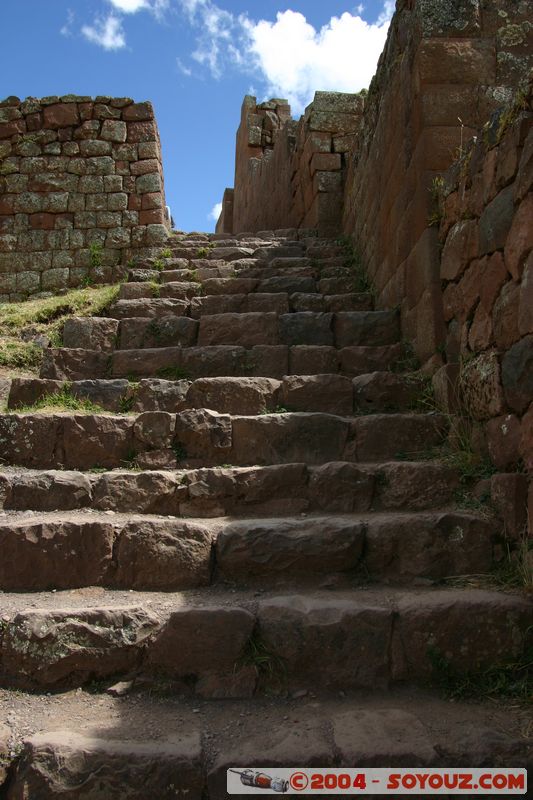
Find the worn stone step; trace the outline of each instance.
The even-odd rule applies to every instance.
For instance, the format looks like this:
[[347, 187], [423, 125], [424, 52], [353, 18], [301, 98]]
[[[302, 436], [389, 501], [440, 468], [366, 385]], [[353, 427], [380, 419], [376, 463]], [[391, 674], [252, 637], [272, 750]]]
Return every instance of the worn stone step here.
[[372, 511], [418, 511], [449, 507], [459, 483], [458, 472], [437, 462], [392, 462], [370, 464], [335, 462], [314, 466], [298, 463], [259, 467], [223, 467], [180, 470], [173, 469], [144, 471], [131, 469], [79, 471], [3, 467], [0, 477], [0, 503], [5, 512], [30, 510], [37, 512], [65, 511], [89, 508], [117, 513], [158, 514], [191, 518], [282, 516], [303, 513], [366, 513]]
[[201, 316], [198, 337], [198, 346], [237, 345], [251, 347], [257, 344], [272, 345], [309, 345], [341, 348], [351, 346], [382, 346], [396, 343], [400, 335], [398, 315], [394, 312], [371, 311], [367, 312], [341, 312], [337, 313], [293, 312], [289, 314], [263, 313], [223, 313]]
[[[216, 587], [162, 594], [98, 590], [97, 599], [77, 591], [25, 595], [4, 593], [2, 636], [0, 643], [0, 685], [11, 688], [55, 690], [83, 686], [95, 680], [122, 680], [144, 675], [172, 681], [176, 689], [208, 696], [222, 684], [233, 681], [258, 642], [289, 691], [385, 688], [398, 683], [425, 684], [436, 676], [436, 665], [444, 661], [455, 673], [470, 673], [523, 659], [531, 638], [531, 601], [522, 594], [470, 589], [425, 589], [371, 588], [343, 590], [266, 591], [260, 595], [253, 591], [230, 591]], [[249, 670], [235, 695], [248, 696], [262, 688]]]
[[[199, 293], [201, 285], [197, 282], [187, 281], [174, 281], [165, 283], [141, 282], [123, 283], [120, 288], [118, 302], [154, 298], [188, 300]], [[113, 313], [114, 307], [109, 312]]]
[[448, 431], [448, 419], [442, 414], [400, 414], [345, 417], [317, 412], [289, 412], [252, 416], [224, 415], [205, 409], [189, 409], [174, 414], [163, 412], [147, 412], [134, 416], [96, 414], [31, 412], [0, 415], [0, 440], [3, 463], [41, 469], [58, 468], [72, 469], [113, 468], [133, 464], [143, 467], [196, 467], [229, 464], [237, 466], [263, 465], [301, 462], [317, 464], [333, 461], [376, 462], [402, 457], [421, 457], [442, 442]]
[[148, 348], [118, 351], [112, 354], [96, 350], [86, 350], [82, 348], [49, 348], [44, 350], [40, 376], [45, 379], [75, 381], [83, 380], [127, 377], [132, 379], [154, 377], [177, 379], [185, 378], [193, 380], [199, 377], [228, 377], [249, 376], [281, 378], [285, 375], [318, 375], [339, 373], [350, 376], [358, 376], [391, 369], [403, 356], [403, 349], [400, 344], [376, 347], [356, 346], [337, 349], [333, 347], [298, 345], [290, 347], [284, 346], [258, 346], [248, 349], [239, 346], [193, 347], [188, 348], [176, 347]]
[[[118, 351], [112, 355], [110, 368], [108, 358], [103, 358], [100, 373], [108, 371], [112, 377], [167, 377], [173, 373], [185, 378], [235, 376], [254, 376], [280, 378], [287, 374], [298, 375], [314, 375], [339, 373], [355, 376], [381, 370], [387, 370], [402, 357], [403, 349], [399, 344], [380, 346], [356, 346], [339, 349], [333, 347], [301, 345], [288, 347], [283, 345], [273, 346], [258, 345], [248, 349], [243, 347], [226, 345], [191, 348], [166, 348]], [[82, 365], [78, 354], [83, 351], [73, 351], [74, 369], [70, 372], [68, 351], [55, 351], [49, 350], [41, 371], [41, 377], [72, 380], [93, 376], [90, 370], [80, 375]], [[94, 377], [106, 377], [101, 374]]]
[[[133, 349], [144, 346], [155, 347], [165, 345], [198, 346], [238, 345], [249, 348], [255, 345], [309, 345], [341, 348], [351, 346], [380, 346], [394, 344], [400, 338], [399, 319], [397, 313], [384, 311], [324, 312], [305, 311], [288, 313], [287, 294], [256, 295], [228, 295], [230, 312], [223, 308], [214, 313], [208, 312], [217, 308], [217, 296], [211, 296], [211, 309], [207, 303], [194, 306], [193, 316], [199, 319], [199, 324], [188, 316], [165, 315], [154, 318], [136, 317], [119, 320], [104, 318], [71, 318], [65, 323], [63, 338], [65, 347], [112, 352], [117, 342], [121, 349]], [[136, 288], [143, 284], [124, 284]], [[182, 287], [190, 284], [167, 284]]]
[[289, 296], [285, 293], [252, 293], [249, 294], [210, 295], [192, 298], [190, 309], [190, 316], [196, 319], [204, 316], [227, 313], [273, 312], [279, 314], [289, 313]]
[[[189, 299], [182, 299], [154, 297], [150, 298], [144, 297], [139, 299], [117, 300], [109, 309], [109, 316], [115, 319], [122, 319], [136, 317], [155, 317], [169, 315], [183, 316], [187, 315], [189, 308]], [[130, 286], [136, 286], [142, 284], [123, 284]]]
[[115, 412], [133, 412], [156, 411], [178, 412], [187, 408], [205, 408], [222, 413], [251, 415], [269, 412], [282, 408], [288, 411], [317, 411], [342, 415], [410, 410], [418, 405], [423, 408], [425, 383], [415, 377], [407, 377], [388, 372], [382, 372], [351, 378], [337, 374], [285, 376], [280, 380], [258, 377], [229, 377], [199, 378], [194, 381], [184, 380], [144, 379], [135, 384], [125, 379], [101, 379], [66, 382], [56, 380], [32, 378], [12, 378], [7, 407], [12, 410], [31, 406], [55, 394], [65, 392], [80, 400], [87, 399], [104, 410]]
[[[524, 768], [528, 763], [527, 710], [491, 702], [452, 702], [418, 689], [365, 693], [344, 692], [342, 698], [325, 692], [314, 697], [302, 692], [299, 696], [255, 698], [254, 703], [227, 698], [222, 702], [165, 696], [138, 688], [122, 697], [101, 694], [96, 698], [88, 691], [52, 695], [44, 702], [41, 696], [3, 691], [5, 706], [13, 711], [9, 729], [16, 755], [5, 758], [12, 766], [6, 789], [8, 800], [25, 796], [43, 800], [77, 796], [78, 800], [92, 800], [96, 792], [106, 798], [175, 800], [180, 795], [191, 800], [227, 800], [227, 769], [254, 766], [276, 776], [281, 769], [312, 768], [317, 765], [349, 768], [402, 767], [446, 768], [452, 765], [477, 768], [496, 764], [504, 768]], [[230, 694], [229, 687], [220, 685], [220, 694]], [[239, 722], [229, 731], [227, 718]]]
[[495, 563], [493, 555], [497, 530], [495, 524], [462, 512], [320, 516], [233, 520], [223, 519], [182, 519], [165, 516], [111, 515], [85, 512], [14, 514], [0, 520], [0, 591], [20, 592], [62, 590], [90, 586], [159, 591], [179, 591], [228, 580], [242, 586], [283, 586], [350, 585], [375, 581], [406, 585], [422, 578], [429, 583], [453, 576], [489, 572]]
[[158, 348], [167, 346], [174, 347], [178, 346], [183, 347], [195, 346], [198, 338], [198, 321], [187, 316], [176, 316], [168, 315], [155, 318], [127, 318], [120, 321], [119, 332], [115, 348], [122, 350], [128, 350], [140, 348]]
[[370, 294], [360, 293], [355, 293], [335, 295], [324, 295], [317, 293], [295, 293], [289, 296], [290, 308], [291, 311], [300, 312], [310, 311], [319, 312], [350, 312], [373, 311], [373, 299]]

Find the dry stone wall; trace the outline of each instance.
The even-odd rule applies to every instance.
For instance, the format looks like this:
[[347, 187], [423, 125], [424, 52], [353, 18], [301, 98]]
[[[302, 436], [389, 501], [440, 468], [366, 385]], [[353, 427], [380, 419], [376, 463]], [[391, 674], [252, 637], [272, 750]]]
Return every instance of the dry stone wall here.
[[118, 276], [129, 259], [165, 242], [168, 234], [166, 216], [160, 141], [152, 106], [149, 102], [137, 103], [128, 98], [64, 96], [21, 100], [12, 96], [0, 103], [0, 301], [17, 300], [43, 292], [54, 292], [81, 285], [88, 280], [109, 281]]
[[299, 121], [293, 120], [286, 101], [274, 99], [258, 105], [254, 97], [246, 96], [242, 108], [240, 126], [237, 135], [234, 191], [226, 190], [217, 232], [235, 233], [282, 228], [316, 228], [321, 235], [330, 236], [340, 232], [343, 200], [345, 156], [351, 146], [363, 109], [363, 98], [359, 95], [316, 91], [314, 100]]
[[439, 269], [439, 248], [437, 231], [427, 226], [431, 212], [433, 179], [453, 163], [459, 150], [496, 109], [510, 100], [514, 89], [533, 64], [533, 3], [527, 0], [398, 0], [388, 39], [369, 91], [362, 124], [349, 165], [345, 195], [344, 230], [353, 240], [374, 284], [379, 307], [401, 307], [404, 338], [412, 341], [422, 362], [431, 358], [443, 345], [445, 335]]
[[[439, 228], [442, 253], [440, 272], [443, 288], [443, 305], [446, 330], [446, 356], [448, 364], [436, 377], [437, 385], [456, 387], [451, 399], [460, 399], [468, 415], [481, 425], [491, 461], [499, 469], [509, 471], [523, 465], [529, 473], [533, 473], [533, 82], [525, 93], [519, 92], [514, 107], [497, 114], [468, 148], [462, 159], [447, 173], [441, 203], [443, 217]], [[525, 523], [526, 474], [504, 475], [506, 483], [513, 482], [507, 517], [510, 526], [518, 513], [523, 514], [519, 530]], [[533, 484], [530, 499], [531, 523], [533, 527]]]

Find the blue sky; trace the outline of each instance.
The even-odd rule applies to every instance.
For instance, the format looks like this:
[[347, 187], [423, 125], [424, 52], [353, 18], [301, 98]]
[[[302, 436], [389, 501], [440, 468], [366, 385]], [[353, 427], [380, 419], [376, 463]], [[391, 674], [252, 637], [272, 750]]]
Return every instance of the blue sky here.
[[317, 89], [356, 91], [368, 85], [384, 43], [394, 3], [389, 0], [342, 2], [338, 0], [264, 0], [260, 3], [248, 3], [241, 0], [16, 0], [6, 3], [2, 11], [2, 45], [0, 59], [0, 95], [37, 96], [68, 94], [130, 96], [139, 101], [147, 99], [153, 101], [162, 140], [166, 193], [177, 227], [186, 230], [214, 230], [213, 212], [226, 186], [233, 186], [234, 144], [243, 95], [254, 94], [261, 100], [274, 96], [290, 98], [294, 117], [300, 114]]

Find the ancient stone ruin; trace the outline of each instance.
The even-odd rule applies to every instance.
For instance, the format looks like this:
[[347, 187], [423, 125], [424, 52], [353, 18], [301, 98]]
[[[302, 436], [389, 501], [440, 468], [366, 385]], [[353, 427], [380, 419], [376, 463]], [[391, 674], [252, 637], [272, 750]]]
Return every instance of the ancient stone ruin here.
[[8, 98], [0, 104], [0, 393], [5, 399], [0, 425], [0, 795], [8, 800], [226, 798], [226, 769], [332, 767], [527, 767], [531, 757], [530, 695], [533, 502], [533, 3], [529, 0], [398, 0], [386, 46], [367, 94], [319, 92], [300, 120], [293, 120], [285, 100], [245, 98], [236, 145], [235, 186], [226, 190], [216, 234], [171, 232], [165, 208], [160, 142], [151, 104], [103, 97]]

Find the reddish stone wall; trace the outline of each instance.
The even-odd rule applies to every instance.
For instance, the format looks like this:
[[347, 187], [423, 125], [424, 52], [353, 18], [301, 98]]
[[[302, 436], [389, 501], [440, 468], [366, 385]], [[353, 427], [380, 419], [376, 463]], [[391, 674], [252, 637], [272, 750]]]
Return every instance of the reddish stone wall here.
[[[363, 98], [358, 95], [324, 92], [317, 92], [313, 103], [307, 108], [304, 116], [297, 122], [291, 119], [289, 106], [283, 100], [272, 100], [257, 106], [255, 98], [247, 96], [243, 103], [240, 126], [237, 135], [234, 195], [223, 202], [223, 211], [216, 231], [233, 233], [285, 228], [317, 228], [322, 235], [334, 235], [340, 231], [342, 213], [344, 161], [345, 154], [350, 147], [363, 110]], [[232, 203], [231, 214], [229, 208], [230, 199]]]
[[88, 278], [101, 281], [114, 279], [131, 255], [167, 240], [160, 141], [151, 103], [135, 103], [130, 99], [96, 98], [69, 96], [21, 100], [11, 97], [0, 103], [0, 301], [18, 300], [37, 293], [79, 286]]
[[427, 228], [432, 209], [432, 181], [452, 164], [462, 146], [501, 104], [511, 99], [512, 91], [533, 61], [532, 32], [533, 2], [504, 0], [398, 0], [388, 39], [367, 97], [361, 129], [356, 141], [347, 176], [343, 228], [352, 239], [373, 282], [379, 307], [401, 307], [404, 338], [412, 341], [422, 362], [432, 357], [443, 345], [445, 335], [439, 269], [439, 249], [436, 229]]
[[[440, 237], [442, 252], [440, 275], [443, 287], [447, 366], [443, 371], [443, 378], [458, 382], [455, 393], [470, 416], [481, 424], [492, 461], [498, 469], [513, 470], [521, 464], [533, 476], [533, 82], [526, 93], [519, 93], [514, 107], [494, 116], [462, 158], [446, 176]], [[508, 525], [517, 514], [522, 514], [521, 528], [525, 523], [526, 474], [505, 477], [508, 483], [512, 480], [513, 497], [508, 510]], [[530, 499], [530, 521], [533, 534], [533, 484]]]

